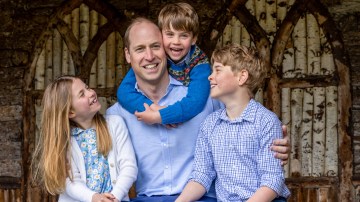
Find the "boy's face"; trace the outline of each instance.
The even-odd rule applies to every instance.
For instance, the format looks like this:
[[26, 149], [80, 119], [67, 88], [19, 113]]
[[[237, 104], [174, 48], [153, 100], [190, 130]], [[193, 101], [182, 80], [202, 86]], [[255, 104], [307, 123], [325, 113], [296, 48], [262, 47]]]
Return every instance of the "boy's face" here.
[[230, 97], [236, 92], [238, 91], [240, 82], [239, 81], [240, 79], [238, 75], [233, 72], [230, 66], [225, 66], [221, 63], [215, 61], [212, 67], [212, 74], [207, 78], [210, 82], [211, 89], [210, 94], [212, 98], [214, 98], [222, 100], [223, 98]]
[[163, 41], [165, 51], [172, 61], [176, 63], [182, 60], [187, 54], [190, 50], [192, 45], [196, 43], [196, 37], [194, 37], [192, 32], [185, 31], [179, 30], [175, 30], [170, 24], [170, 29], [162, 29]]

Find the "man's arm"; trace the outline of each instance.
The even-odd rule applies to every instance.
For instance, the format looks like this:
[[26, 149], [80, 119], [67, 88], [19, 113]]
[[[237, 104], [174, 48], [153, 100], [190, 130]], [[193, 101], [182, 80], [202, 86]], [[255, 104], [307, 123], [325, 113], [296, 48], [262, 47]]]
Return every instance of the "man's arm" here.
[[270, 149], [275, 152], [275, 158], [282, 160], [281, 163], [283, 166], [287, 164], [288, 162], [289, 155], [290, 151], [290, 138], [288, 134], [287, 133], [287, 129], [286, 125], [283, 125], [282, 128], [283, 135], [283, 139], [278, 139], [274, 140], [272, 145]]
[[189, 181], [178, 198], [174, 201], [177, 202], [188, 202], [195, 201], [199, 199], [206, 193], [206, 189], [199, 183], [194, 181]]

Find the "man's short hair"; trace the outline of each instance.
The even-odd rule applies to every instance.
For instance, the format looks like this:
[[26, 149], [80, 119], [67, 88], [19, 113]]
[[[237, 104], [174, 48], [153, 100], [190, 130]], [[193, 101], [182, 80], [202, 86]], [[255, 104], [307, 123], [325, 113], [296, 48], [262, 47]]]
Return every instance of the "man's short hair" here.
[[129, 48], [130, 45], [129, 34], [133, 26], [136, 24], [145, 22], [153, 24], [156, 26], [157, 26], [154, 22], [146, 18], [142, 17], [138, 17], [134, 19], [133, 19], [130, 24], [127, 28], [125, 33], [124, 36], [123, 41], [124, 39], [124, 47]]

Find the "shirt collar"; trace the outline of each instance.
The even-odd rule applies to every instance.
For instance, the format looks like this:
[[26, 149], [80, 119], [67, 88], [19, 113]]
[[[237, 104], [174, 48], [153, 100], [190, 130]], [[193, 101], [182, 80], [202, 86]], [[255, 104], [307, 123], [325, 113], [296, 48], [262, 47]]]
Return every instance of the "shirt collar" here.
[[226, 109], [225, 108], [221, 111], [220, 118], [220, 119], [224, 121], [228, 121], [233, 123], [245, 121], [252, 122], [256, 121], [255, 120], [256, 113], [257, 107], [257, 103], [254, 99], [250, 99], [249, 103], [248, 104], [240, 116], [233, 120], [230, 120], [226, 113]]
[[[175, 86], [182, 86], [183, 84], [175, 79], [170, 75], [169, 76], [169, 81], [170, 79], [166, 92], [165, 96], [166, 95], [172, 90], [171, 89]], [[135, 90], [143, 95], [147, 97], [143, 91], [139, 88], [138, 83], [137, 81], [135, 84]]]
[[89, 130], [93, 130], [93, 128], [85, 129], [87, 130], [77, 127], [73, 127], [75, 128], [71, 128], [71, 135], [74, 136], [78, 136], [82, 133]]

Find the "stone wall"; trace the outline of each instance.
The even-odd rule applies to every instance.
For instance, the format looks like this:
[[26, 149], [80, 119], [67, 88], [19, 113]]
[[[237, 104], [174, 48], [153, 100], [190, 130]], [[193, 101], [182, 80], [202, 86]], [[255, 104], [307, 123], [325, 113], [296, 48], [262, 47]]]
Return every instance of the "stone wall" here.
[[22, 137], [22, 104], [23, 94], [22, 89], [24, 72], [30, 60], [32, 49], [41, 29], [45, 24], [52, 9], [47, 7], [31, 8], [27, 5], [17, 2], [4, 0], [0, 4], [0, 42], [1, 46], [0, 51], [0, 113], [0, 177], [21, 177], [22, 173], [21, 151]]

